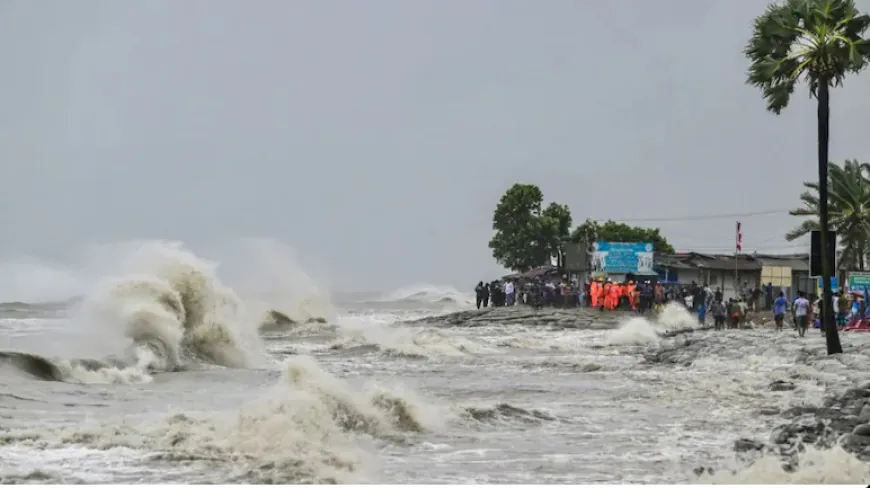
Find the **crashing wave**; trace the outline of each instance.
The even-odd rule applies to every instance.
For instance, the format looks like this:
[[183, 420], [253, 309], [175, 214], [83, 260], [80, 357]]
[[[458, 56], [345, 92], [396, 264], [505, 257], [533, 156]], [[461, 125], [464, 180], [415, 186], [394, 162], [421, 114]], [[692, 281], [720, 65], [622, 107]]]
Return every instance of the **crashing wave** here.
[[426, 284], [418, 285], [401, 288], [383, 296], [377, 301], [384, 302], [405, 302], [423, 304], [452, 304], [464, 306], [470, 306], [474, 304], [474, 296], [470, 293], [463, 293], [453, 287], [447, 286], [438, 286]]
[[105, 281], [97, 292], [83, 299], [77, 318], [79, 322], [98, 327], [93, 333], [121, 338], [126, 344], [122, 354], [101, 360], [72, 360], [54, 359], [13, 351], [0, 354], [1, 361], [40, 379], [83, 383], [100, 382], [135, 382], [150, 381], [150, 373], [175, 371], [198, 364], [238, 368], [251, 366], [264, 358], [256, 327], [247, 327], [242, 304], [234, 292], [219, 281], [214, 273], [214, 265], [204, 262], [177, 244], [149, 243], [138, 248], [129, 259], [135, 271], [122, 277]]

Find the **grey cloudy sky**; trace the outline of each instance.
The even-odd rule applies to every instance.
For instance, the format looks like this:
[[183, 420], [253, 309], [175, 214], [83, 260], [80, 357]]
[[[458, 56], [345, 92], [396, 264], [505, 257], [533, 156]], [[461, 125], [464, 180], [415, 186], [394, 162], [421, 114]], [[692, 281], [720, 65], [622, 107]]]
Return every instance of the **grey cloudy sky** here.
[[[794, 205], [802, 181], [815, 176], [815, 110], [803, 90], [780, 118], [765, 112], [758, 90], [744, 85], [747, 62], [741, 53], [753, 19], [768, 3], [763, 0], [701, 1], [694, 0], [526, 1], [499, 0], [239, 1], [76, 1], [3, 0], [0, 4], [0, 227], [0, 253], [7, 264], [23, 258], [63, 264], [73, 250], [89, 244], [144, 238], [177, 239], [198, 246], [238, 237], [273, 237], [298, 250], [343, 289], [387, 289], [416, 281], [464, 286], [501, 272], [488, 251], [492, 209], [502, 192], [515, 181], [539, 183], [547, 198], [569, 204], [577, 222], [587, 218], [644, 218], [786, 209]], [[870, 158], [866, 121], [870, 108], [870, 73], [833, 93], [832, 159]], [[678, 248], [728, 252], [734, 244], [734, 218], [704, 222], [637, 222], [659, 226]], [[783, 214], [742, 218], [747, 249], [796, 250], [780, 237], [796, 222]]]

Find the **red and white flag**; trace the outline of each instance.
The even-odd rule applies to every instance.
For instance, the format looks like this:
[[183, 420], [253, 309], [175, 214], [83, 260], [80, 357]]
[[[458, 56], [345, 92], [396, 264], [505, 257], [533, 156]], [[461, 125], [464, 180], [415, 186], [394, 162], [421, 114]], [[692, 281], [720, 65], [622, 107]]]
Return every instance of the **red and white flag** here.
[[737, 221], [736, 226], [736, 249], [737, 253], [742, 252], [742, 239], [741, 222]]

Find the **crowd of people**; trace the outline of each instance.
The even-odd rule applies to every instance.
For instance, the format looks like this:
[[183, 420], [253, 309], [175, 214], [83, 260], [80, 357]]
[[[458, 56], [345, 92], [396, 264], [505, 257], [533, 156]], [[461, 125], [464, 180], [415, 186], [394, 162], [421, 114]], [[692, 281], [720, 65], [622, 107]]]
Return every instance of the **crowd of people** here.
[[[751, 288], [744, 282], [736, 297], [725, 299], [721, 288], [712, 289], [708, 284], [679, 284], [630, 279], [615, 281], [608, 278], [596, 278], [584, 283], [557, 276], [523, 280], [513, 279], [497, 280], [489, 283], [479, 282], [475, 289], [477, 308], [511, 306], [523, 304], [539, 308], [546, 306], [573, 307], [590, 307], [606, 310], [634, 311], [640, 314], [660, 311], [669, 303], [678, 303], [697, 316], [699, 324], [706, 325], [709, 314], [715, 329], [745, 327], [748, 312], [772, 311], [777, 330], [782, 330], [787, 318], [791, 318], [792, 325], [802, 337], [810, 326], [818, 327], [820, 302], [817, 296], [801, 292], [790, 302], [782, 291], [775, 295], [774, 287], [769, 283], [762, 287]], [[868, 298], [866, 291], [863, 295], [858, 293], [834, 293], [834, 313], [838, 324], [841, 328], [858, 319], [870, 322], [870, 307], [866, 306]]]

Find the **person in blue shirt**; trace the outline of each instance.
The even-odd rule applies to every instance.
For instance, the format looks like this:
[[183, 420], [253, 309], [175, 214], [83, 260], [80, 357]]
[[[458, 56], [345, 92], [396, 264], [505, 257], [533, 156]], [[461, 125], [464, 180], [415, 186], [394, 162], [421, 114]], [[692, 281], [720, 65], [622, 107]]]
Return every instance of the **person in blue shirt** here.
[[779, 295], [776, 299], [773, 304], [774, 314], [774, 319], [776, 326], [776, 331], [782, 331], [783, 329], [784, 316], [788, 308], [788, 301], [785, 297], [785, 295], [781, 290]]

